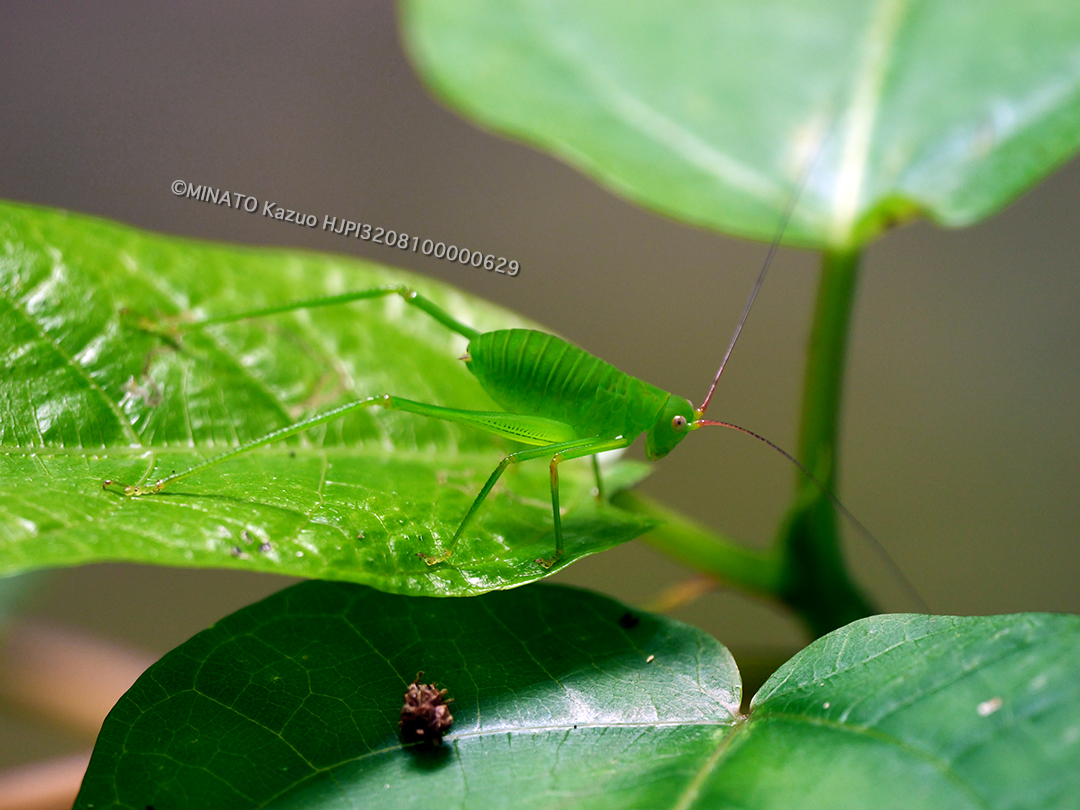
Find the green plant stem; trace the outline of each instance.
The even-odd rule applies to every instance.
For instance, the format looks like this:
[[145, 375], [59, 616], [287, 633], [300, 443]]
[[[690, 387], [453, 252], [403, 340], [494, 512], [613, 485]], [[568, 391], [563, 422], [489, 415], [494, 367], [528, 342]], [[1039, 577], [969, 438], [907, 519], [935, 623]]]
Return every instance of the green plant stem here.
[[[814, 321], [808, 348], [798, 455], [803, 464], [824, 484], [831, 489], [835, 480], [835, 453], [839, 423], [847, 344], [860, 258], [858, 251], [839, 253], [824, 252]], [[799, 487], [811, 485], [800, 471], [797, 475]]]
[[[626, 510], [649, 516], [663, 522], [643, 539], [691, 567], [748, 593], [778, 601], [793, 609], [815, 638], [877, 611], [849, 578], [840, 549], [837, 515], [831, 499], [802, 472], [798, 472], [794, 502], [782, 522], [774, 551], [756, 553], [635, 492], [624, 491], [613, 496], [612, 503]], [[798, 456], [820, 485], [835, 492], [837, 441], [847, 343], [859, 265], [859, 252], [824, 253], [818, 298], [808, 352]]]
[[[798, 612], [816, 637], [876, 611], [850, 579], [841, 553], [836, 512], [831, 500], [801, 471], [797, 476], [795, 502], [783, 521], [777, 546], [784, 562], [785, 579], [781, 587], [781, 599]], [[859, 251], [824, 252], [816, 310], [808, 351], [798, 456], [822, 486], [835, 493], [837, 448], [845, 359], [860, 258]]]
[[795, 498], [780, 527], [777, 544], [772, 552], [754, 552], [637, 493], [626, 491], [612, 497], [613, 505], [663, 521], [644, 538], [648, 543], [705, 574], [752, 594], [773, 599], [795, 610], [811, 634], [817, 637], [877, 611], [850, 579], [841, 552], [837, 515], [832, 500], [820, 487], [835, 493], [837, 445], [847, 344], [860, 259], [857, 250], [823, 254], [821, 279], [808, 352], [798, 457], [817, 483], [800, 471], [797, 476]]
[[634, 491], [621, 491], [612, 496], [611, 502], [622, 509], [663, 521], [643, 538], [649, 544], [701, 572], [748, 593], [776, 599], [785, 577], [780, 554], [753, 551], [730, 539], [708, 529]]

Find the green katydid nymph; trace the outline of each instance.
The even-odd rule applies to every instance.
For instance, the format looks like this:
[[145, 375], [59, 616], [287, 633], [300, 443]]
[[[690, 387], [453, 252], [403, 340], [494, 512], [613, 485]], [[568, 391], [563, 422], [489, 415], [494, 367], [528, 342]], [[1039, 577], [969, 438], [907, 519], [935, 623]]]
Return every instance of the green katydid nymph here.
[[330, 306], [395, 295], [470, 341], [463, 360], [482, 388], [504, 411], [474, 411], [418, 402], [388, 394], [366, 397], [279, 429], [187, 470], [172, 474], [152, 484], [123, 487], [124, 494], [135, 497], [157, 494], [170, 485], [273, 442], [291, 437], [357, 410], [375, 406], [462, 424], [531, 446], [506, 455], [491, 474], [461, 520], [450, 542], [439, 553], [419, 553], [430, 566], [450, 561], [459, 541], [508, 465], [538, 459], [548, 459], [555, 548], [552, 556], [535, 561], [548, 570], [563, 556], [558, 467], [563, 461], [592, 455], [598, 496], [604, 495], [596, 454], [629, 446], [643, 433], [649, 459], [662, 459], [693, 431], [705, 426], [721, 426], [740, 431], [770, 446], [789, 460], [846, 516], [921, 604], [921, 600], [881, 544], [812, 473], [792, 455], [756, 432], [727, 422], [703, 418], [779, 244], [779, 237], [773, 242], [713, 382], [700, 407], [623, 372], [608, 363], [552, 334], [531, 329], [510, 329], [481, 332], [461, 322], [427, 298], [404, 285], [388, 286], [287, 303], [261, 309], [175, 324], [178, 329], [200, 328], [316, 307]]
[[[506, 411], [471, 411], [418, 402], [386, 394], [355, 401], [272, 432], [199, 465], [147, 485], [126, 486], [124, 492], [132, 497], [155, 494], [175, 483], [262, 446], [290, 437], [356, 410], [376, 406], [459, 423], [532, 446], [507, 455], [494, 470], [463, 517], [451, 541], [441, 553], [421, 554], [430, 566], [449, 560], [460, 538], [506, 468], [514, 463], [543, 458], [549, 459], [555, 542], [554, 555], [536, 561], [548, 569], [563, 555], [558, 468], [562, 461], [593, 455], [598, 493], [603, 490], [595, 454], [628, 446], [644, 432], [649, 459], [663, 458], [692, 431], [706, 425], [724, 425], [757, 436], [743, 428], [702, 418], [723, 368], [723, 363], [703, 405], [696, 410], [688, 399], [669, 393], [625, 373], [597, 357], [549, 333], [526, 329], [497, 330], [482, 333], [460, 322], [425, 297], [403, 285], [380, 287], [180, 324], [181, 328], [198, 328], [308, 308], [342, 304], [396, 294], [443, 325], [470, 340], [464, 361], [485, 392]], [[725, 364], [750, 307], [749, 302], [725, 358]], [[768, 265], [767, 261], [755, 289], [755, 295]]]
[[596, 455], [629, 446], [644, 433], [648, 459], [662, 459], [691, 433], [705, 426], [722, 426], [750, 435], [785, 456], [858, 529], [912, 593], [916, 593], [879, 542], [813, 473], [788, 452], [751, 430], [726, 422], [703, 418], [779, 245], [803, 184], [807, 182], [823, 138], [800, 184], [791, 197], [739, 321], [708, 392], [700, 406], [625, 373], [597, 357], [549, 333], [528, 329], [505, 329], [482, 332], [460, 321], [429, 299], [404, 285], [386, 286], [303, 300], [195, 321], [175, 323], [167, 331], [200, 328], [312, 308], [338, 305], [395, 295], [470, 342], [462, 359], [487, 395], [504, 411], [476, 411], [420, 402], [388, 394], [367, 397], [275, 430], [189, 469], [171, 474], [153, 483], [122, 487], [125, 494], [133, 497], [157, 494], [177, 481], [186, 479], [251, 451], [340, 418], [354, 411], [375, 406], [466, 425], [529, 446], [507, 454], [492, 472], [461, 519], [449, 543], [419, 554], [429, 566], [448, 562], [474, 518], [509, 465], [531, 460], [548, 459], [555, 547], [552, 555], [535, 561], [548, 570], [565, 554], [559, 498], [559, 466], [563, 461], [592, 456], [597, 495], [603, 500], [603, 484]]
[[544, 458], [549, 460], [551, 501], [555, 541], [554, 555], [535, 561], [547, 570], [564, 555], [559, 495], [559, 463], [592, 455], [599, 498], [604, 494], [596, 454], [629, 446], [643, 433], [646, 437], [646, 454], [652, 460], [663, 458], [697, 428], [714, 425], [735, 429], [762, 441], [786, 457], [851, 518], [834, 496], [794, 457], [764, 437], [738, 425], [703, 418], [718, 383], [766, 275], [798, 197], [798, 189], [791, 198], [715, 378], [701, 406], [696, 409], [688, 399], [667, 392], [623, 372], [599, 358], [551, 334], [531, 329], [512, 329], [481, 332], [461, 322], [427, 298], [404, 285], [386, 286], [305, 300], [174, 325], [180, 329], [200, 328], [305, 309], [397, 295], [447, 328], [470, 340], [463, 360], [482, 388], [505, 411], [474, 411], [418, 402], [388, 394], [364, 398], [271, 432], [190, 469], [167, 476], [153, 484], [123, 487], [127, 496], [145, 496], [260, 447], [285, 439], [360, 409], [376, 406], [462, 424], [532, 446], [506, 455], [477, 494], [447, 546], [440, 553], [420, 554], [430, 566], [448, 561], [473, 518], [509, 464]]
[[551, 499], [555, 541], [554, 555], [535, 561], [547, 570], [564, 555], [559, 495], [559, 463], [572, 459], [592, 456], [598, 497], [604, 498], [597, 453], [629, 447], [641, 434], [646, 434], [646, 454], [652, 460], [664, 457], [692, 432], [706, 425], [724, 426], [746, 433], [774, 448], [799, 467], [822, 492], [844, 509], [830, 492], [795, 458], [762, 436], [736, 425], [703, 418], [798, 201], [803, 185], [808, 181], [826, 137], [821, 136], [801, 181], [791, 195], [752, 291], [708, 393], [700, 407], [623, 372], [599, 358], [549, 333], [524, 328], [482, 332], [461, 322], [427, 298], [404, 285], [386, 286], [305, 300], [174, 325], [180, 329], [198, 328], [305, 309], [397, 295], [447, 328], [470, 340], [463, 360], [488, 396], [505, 411], [474, 411], [418, 402], [388, 394], [366, 397], [271, 432], [201, 464], [146, 485], [125, 486], [123, 490], [127, 496], [154, 495], [170, 485], [251, 451], [339, 418], [351, 412], [374, 406], [459, 423], [531, 446], [506, 455], [486, 481], [461, 520], [449, 544], [439, 553], [419, 553], [430, 566], [446, 562], [508, 465], [541, 458], [549, 459]]

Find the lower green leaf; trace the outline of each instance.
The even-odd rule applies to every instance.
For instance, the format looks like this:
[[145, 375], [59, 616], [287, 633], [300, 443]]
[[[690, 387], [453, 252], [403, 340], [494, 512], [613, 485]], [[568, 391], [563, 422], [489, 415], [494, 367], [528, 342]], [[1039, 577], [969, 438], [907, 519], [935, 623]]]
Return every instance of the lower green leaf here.
[[[406, 599], [357, 586], [322, 582], [298, 585], [234, 614], [162, 658], [120, 701], [104, 724], [76, 808], [236, 808], [520, 807], [533, 808], [1064, 808], [1080, 806], [1080, 618], [1037, 614], [980, 618], [880, 616], [854, 623], [812, 644], [771, 677], [742, 716], [738, 673], [727, 649], [697, 629], [659, 617], [635, 613], [607, 598], [572, 589], [540, 585], [463, 600]], [[397, 729], [404, 691], [418, 672], [449, 691], [454, 722], [441, 746], [401, 743]]]

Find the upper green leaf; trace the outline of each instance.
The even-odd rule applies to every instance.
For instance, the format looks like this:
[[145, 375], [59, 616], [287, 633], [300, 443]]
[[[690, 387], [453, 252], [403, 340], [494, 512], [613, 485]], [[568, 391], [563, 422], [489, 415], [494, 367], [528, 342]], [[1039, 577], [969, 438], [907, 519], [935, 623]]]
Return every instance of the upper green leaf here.
[[914, 0], [785, 0], [684, 2], [537, 0], [407, 0], [402, 7], [405, 33], [419, 71], [450, 104], [489, 126], [536, 143], [643, 205], [690, 222], [756, 238], [770, 239], [810, 164], [815, 164], [786, 233], [786, 241], [811, 246], [849, 247], [866, 241], [889, 222], [921, 212], [947, 225], [969, 225], [998, 209], [1072, 154], [1080, 144], [1080, 4], [1053, 0], [946, 3]]
[[[310, 254], [210, 245], [154, 235], [94, 219], [31, 207], [0, 204], [0, 533], [0, 572], [104, 560], [125, 560], [194, 566], [230, 566], [303, 576], [360, 581], [385, 590], [434, 595], [469, 594], [534, 580], [544, 573], [535, 558], [550, 555], [554, 546], [547, 466], [542, 463], [515, 465], [504, 476], [449, 562], [430, 568], [417, 554], [437, 552], [449, 540], [479, 489], [511, 445], [485, 433], [417, 416], [371, 409], [310, 431], [306, 437], [248, 454], [178, 483], [158, 495], [133, 499], [101, 488], [105, 478], [131, 485], [179, 471], [305, 416], [382, 392], [458, 408], [498, 410], [459, 360], [467, 341], [395, 297], [251, 320], [172, 335], [161, 320], [168, 315], [217, 316], [335, 292], [406, 282], [479, 330], [523, 324], [510, 314], [436, 283], [356, 260]], [[588, 462], [564, 464], [561, 487], [568, 561], [640, 535], [650, 523], [594, 501]], [[622, 465], [611, 471], [612, 487], [641, 475], [641, 466]]]
[[[1080, 808], [1080, 617], [1032, 614], [983, 618], [880, 616], [854, 623], [819, 640], [792, 659], [762, 687], [748, 716], [739, 715], [739, 676], [726, 649], [697, 629], [655, 616], [635, 614], [606, 598], [570, 589], [541, 585], [464, 600], [411, 599], [324, 581], [296, 586], [232, 615], [167, 655], [144, 674], [105, 720], [76, 808], [385, 808], [418, 807], [517, 808], [789, 808], [926, 810]], [[406, 687], [418, 670], [450, 691], [454, 723], [439, 749], [400, 743], [397, 724]]]

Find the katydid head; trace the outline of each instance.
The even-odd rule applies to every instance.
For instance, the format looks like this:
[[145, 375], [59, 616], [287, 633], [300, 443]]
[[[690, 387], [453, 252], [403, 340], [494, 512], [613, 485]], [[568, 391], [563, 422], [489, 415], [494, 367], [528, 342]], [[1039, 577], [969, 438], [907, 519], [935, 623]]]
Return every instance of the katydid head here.
[[671, 394], [653, 424], [647, 431], [646, 440], [646, 452], [649, 459], [654, 460], [664, 457], [678, 444], [683, 440], [691, 428], [695, 413], [693, 406], [688, 400]]

